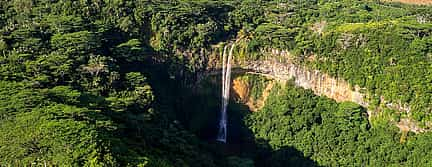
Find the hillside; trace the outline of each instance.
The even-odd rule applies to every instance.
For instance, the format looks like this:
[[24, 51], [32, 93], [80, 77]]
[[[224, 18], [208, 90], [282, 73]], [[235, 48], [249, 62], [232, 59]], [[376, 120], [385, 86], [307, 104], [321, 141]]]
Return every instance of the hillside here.
[[[282, 166], [432, 166], [432, 6], [352, 0], [309, 0], [269, 1], [253, 0], [237, 1], [139, 0], [121, 1], [96, 0], [74, 1], [42, 0], [0, 1], [0, 166], [195, 166], [199, 167]], [[226, 129], [226, 138], [216, 141], [219, 129]]]

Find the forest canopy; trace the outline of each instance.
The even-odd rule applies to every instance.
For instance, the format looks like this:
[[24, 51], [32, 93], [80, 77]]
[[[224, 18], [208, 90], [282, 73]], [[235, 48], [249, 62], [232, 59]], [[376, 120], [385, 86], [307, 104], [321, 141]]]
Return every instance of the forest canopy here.
[[[0, 166], [196, 166], [265, 166], [267, 162], [275, 166], [299, 165], [308, 166], [370, 166], [405, 165], [430, 166], [430, 133], [400, 133], [389, 120], [411, 118], [425, 128], [430, 127], [432, 106], [432, 7], [367, 0], [363, 1], [353, 0], [336, 1], [330, 0], [252, 0], [239, 1], [133, 0], [11, 0], [0, 2]], [[221, 78], [207, 78], [198, 83], [201, 73], [206, 71], [210, 55], [219, 54], [221, 44], [238, 41], [235, 51], [235, 60], [256, 60], [266, 57], [261, 50], [269, 49], [288, 50], [299, 65], [318, 70], [367, 89], [368, 100], [373, 108], [391, 103], [409, 106], [410, 112], [389, 111], [391, 118], [377, 120], [373, 127], [367, 117], [365, 108], [352, 103], [340, 103], [314, 95], [311, 91], [297, 88], [292, 83], [274, 88], [261, 111], [254, 113], [246, 112], [244, 106], [232, 100], [229, 109], [231, 143], [225, 145], [214, 142], [220, 105], [220, 86], [213, 81]], [[258, 85], [253, 90], [257, 92], [262, 78], [252, 77], [250, 85]]]

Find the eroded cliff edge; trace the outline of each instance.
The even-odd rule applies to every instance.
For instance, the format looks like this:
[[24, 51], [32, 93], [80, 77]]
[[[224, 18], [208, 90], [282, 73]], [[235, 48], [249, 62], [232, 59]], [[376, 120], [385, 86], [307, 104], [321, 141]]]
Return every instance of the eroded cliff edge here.
[[[368, 109], [368, 113], [370, 121], [379, 116], [384, 108], [393, 110], [397, 113], [410, 113], [411, 108], [405, 104], [391, 103], [386, 101], [381, 95], [380, 104], [376, 106], [369, 105], [370, 98], [367, 90], [356, 85], [351, 85], [346, 81], [337, 77], [333, 77], [325, 73], [300, 65], [296, 62], [294, 57], [287, 51], [283, 51], [275, 49], [268, 49], [263, 52], [264, 58], [258, 60], [248, 61], [243, 60], [240, 58], [235, 60], [235, 64], [234, 67], [238, 69], [233, 72], [244, 73], [251, 73], [267, 77], [281, 82], [285, 82], [292, 79], [296, 85], [307, 89], [311, 89], [316, 95], [325, 96], [339, 102], [349, 101], [360, 105]], [[420, 126], [413, 119], [406, 117], [398, 120], [392, 119], [389, 121], [397, 126], [403, 132], [411, 131], [415, 133], [421, 133], [429, 130], [430, 125], [426, 125], [426, 128]], [[215, 74], [219, 67], [217, 58], [210, 58], [209, 64], [207, 66], [207, 72]], [[217, 54], [213, 54], [212, 56], [217, 56]]]

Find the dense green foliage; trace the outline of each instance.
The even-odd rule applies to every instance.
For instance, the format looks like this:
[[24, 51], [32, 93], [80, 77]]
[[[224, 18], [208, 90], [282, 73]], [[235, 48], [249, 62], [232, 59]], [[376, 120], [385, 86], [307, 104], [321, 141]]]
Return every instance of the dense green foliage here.
[[[396, 127], [390, 127], [385, 124], [377, 127], [371, 127], [368, 122], [366, 113], [364, 109], [356, 104], [346, 102], [344, 103], [337, 103], [332, 100], [314, 95], [312, 91], [294, 87], [292, 82], [283, 88], [279, 87], [274, 89], [264, 108], [260, 111], [249, 115], [245, 121], [255, 135], [257, 139], [267, 140], [272, 148], [276, 151], [285, 147], [293, 147], [303, 152], [304, 156], [312, 159], [318, 162], [318, 165], [329, 166], [390, 166], [394, 165], [399, 166], [428, 166], [432, 163], [430, 159], [432, 155], [428, 150], [432, 149], [430, 146], [430, 133], [414, 135], [410, 133], [406, 143], [400, 143], [400, 140], [406, 140], [396, 131]], [[271, 156], [269, 163], [273, 166], [284, 166], [281, 159], [286, 158], [276, 153]]]
[[431, 120], [432, 95], [432, 63], [431, 59], [432, 51], [432, 7], [428, 6], [423, 7], [362, 1], [296, 1], [291, 3], [265, 3], [266, 7], [262, 9], [266, 17], [261, 19], [261, 23], [257, 25], [255, 29], [247, 29], [250, 35], [247, 47], [252, 56], [261, 48], [269, 48], [286, 49], [295, 53], [296, 58], [299, 62], [337, 77], [347, 80], [350, 84], [359, 86], [368, 90], [369, 98], [372, 108], [390, 103], [405, 107], [410, 106], [410, 113], [403, 112], [403, 117], [413, 118], [425, 125]]
[[[159, 25], [156, 21], [168, 21], [172, 19], [157, 19], [159, 8], [164, 4], [155, 4], [145, 1], [128, 2], [118, 1], [111, 2], [97, 1], [16, 1], [0, 1], [0, 55], [0, 116], [0, 165], [26, 166], [31, 164], [55, 166], [147, 166], [172, 166], [176, 165], [215, 166], [210, 154], [202, 149], [199, 141], [194, 135], [184, 130], [180, 124], [171, 118], [169, 113], [174, 110], [156, 104], [154, 91], [149, 80], [153, 63], [151, 56], [160, 55], [150, 45], [151, 20], [149, 16], [154, 15], [154, 26]], [[156, 84], [164, 83], [161, 79]], [[161, 71], [160, 76], [167, 75]]]
[[[299, 165], [309, 166], [362, 165], [384, 166], [389, 165], [430, 165], [430, 143], [427, 139], [430, 133], [402, 136], [403, 142], [399, 144], [400, 136], [385, 120], [372, 128], [366, 119], [365, 109], [350, 103], [338, 104], [330, 100], [314, 96], [311, 92], [290, 87], [275, 89], [262, 112], [249, 115], [241, 104], [234, 104], [229, 107], [230, 131], [229, 140], [234, 144], [225, 146], [210, 141], [216, 133], [220, 94], [220, 82], [209, 79], [197, 85], [197, 73], [206, 69], [210, 51], [220, 50], [217, 44], [238, 39], [235, 55], [245, 61], [263, 56], [261, 50], [269, 48], [286, 49], [292, 52], [298, 62], [342, 78], [368, 89], [372, 105], [381, 105], [379, 95], [391, 102], [410, 104], [412, 113], [404, 115], [426, 123], [431, 120], [432, 96], [432, 37], [432, 7], [382, 3], [374, 1], [345, 0], [338, 2], [331, 0], [300, 0], [284, 1], [254, 0], [236, 1], [132, 0], [12, 0], [0, 2], [0, 166], [223, 166], [265, 166], [270, 163], [274, 166]], [[262, 89], [263, 79], [250, 77], [251, 85], [261, 85], [251, 89], [256, 99]], [[315, 61], [307, 61], [311, 55], [315, 55]]]
[[[323, 35], [322, 40], [318, 42], [317, 59], [322, 60], [314, 64], [317, 68], [347, 79], [351, 84], [366, 88], [370, 91], [372, 104], [377, 105], [384, 102], [379, 100], [382, 95], [387, 102], [392, 102], [396, 104], [405, 104], [411, 106], [411, 111], [410, 116], [417, 120], [425, 122], [430, 121], [431, 117], [430, 114], [432, 101], [431, 99], [431, 77], [432, 65], [430, 57], [432, 45], [432, 25], [428, 25], [420, 24], [407, 18], [404, 18], [391, 21], [382, 21], [374, 23], [341, 24], [327, 34]], [[333, 47], [338, 49], [328, 49]], [[403, 21], [405, 19], [410, 21]]]

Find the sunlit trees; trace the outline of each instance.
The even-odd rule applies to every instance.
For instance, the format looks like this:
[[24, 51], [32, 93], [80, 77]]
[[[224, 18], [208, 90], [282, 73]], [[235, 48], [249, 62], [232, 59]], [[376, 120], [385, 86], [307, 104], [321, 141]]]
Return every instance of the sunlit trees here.
[[[288, 50], [293, 60], [303, 66], [317, 69], [365, 88], [371, 96], [370, 106], [384, 105], [381, 96], [388, 102], [410, 106], [410, 113], [399, 113], [387, 109], [396, 121], [409, 116], [425, 126], [431, 121], [431, 76], [432, 45], [430, 17], [431, 8], [426, 6], [417, 7], [371, 1], [294, 0], [289, 2], [249, 0], [245, 1], [220, 1], [104, 0], [12, 0], [0, 2], [0, 166], [59, 166], [251, 166], [269, 163], [273, 166], [302, 165], [352, 166], [422, 165], [430, 163], [428, 134], [416, 135], [407, 132], [402, 145], [396, 129], [388, 128], [389, 122], [379, 123], [373, 129], [365, 118], [365, 109], [351, 103], [339, 103], [315, 96], [308, 90], [278, 87], [273, 93], [262, 110], [247, 117], [245, 128], [251, 129], [259, 144], [266, 144], [264, 153], [248, 153], [225, 156], [194, 135], [210, 137], [218, 104], [213, 101], [218, 95], [216, 87], [196, 86], [197, 72], [205, 71], [210, 60], [219, 43], [237, 40], [239, 46], [235, 51], [243, 62], [263, 58], [263, 51], [270, 49]], [[252, 77], [252, 98], [260, 97], [264, 80]], [[230, 113], [244, 118], [234, 110]], [[304, 59], [313, 54], [314, 60]]]
[[252, 113], [247, 118], [246, 123], [252, 131], [257, 140], [267, 140], [271, 147], [281, 152], [276, 151], [269, 155], [269, 159], [268, 163], [276, 166], [281, 165], [302, 163], [309, 162], [294, 158], [295, 154], [289, 153], [296, 150], [283, 149], [293, 147], [301, 151], [304, 156], [316, 161], [318, 165], [328, 166], [349, 165], [361, 166], [364, 165], [370, 165], [374, 166], [428, 164], [429, 153], [416, 152], [414, 156], [410, 152], [424, 149], [431, 142], [428, 138], [429, 134], [408, 134], [408, 143], [400, 143], [401, 134], [396, 132], [396, 127], [388, 125], [388, 121], [372, 128], [368, 121], [365, 109], [356, 104], [348, 102], [338, 103], [327, 98], [315, 96], [310, 90], [306, 90], [299, 88], [295, 88], [291, 82], [283, 88], [277, 87], [273, 90], [271, 95], [262, 111]]

